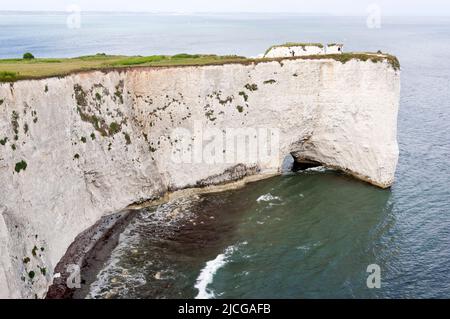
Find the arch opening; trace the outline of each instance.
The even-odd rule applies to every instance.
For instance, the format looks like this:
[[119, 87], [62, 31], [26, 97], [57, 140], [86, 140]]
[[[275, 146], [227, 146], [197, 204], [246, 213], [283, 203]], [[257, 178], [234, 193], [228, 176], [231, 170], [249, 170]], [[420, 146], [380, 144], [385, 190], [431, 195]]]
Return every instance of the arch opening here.
[[319, 162], [314, 161], [305, 159], [298, 159], [296, 160], [292, 154], [288, 154], [284, 157], [281, 168], [282, 173], [285, 173], [303, 171], [312, 168], [321, 166], [323, 165]]

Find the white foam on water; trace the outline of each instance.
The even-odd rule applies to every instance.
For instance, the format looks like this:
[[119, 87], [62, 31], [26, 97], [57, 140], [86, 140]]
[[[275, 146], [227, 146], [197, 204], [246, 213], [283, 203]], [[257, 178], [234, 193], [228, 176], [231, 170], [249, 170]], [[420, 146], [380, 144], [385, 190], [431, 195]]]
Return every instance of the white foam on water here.
[[263, 195], [258, 198], [257, 200], [258, 204], [260, 202], [267, 202], [275, 200], [280, 200], [280, 197], [276, 196], [274, 196], [270, 193]]
[[214, 281], [214, 276], [220, 268], [221, 268], [228, 262], [229, 258], [236, 249], [236, 246], [233, 245], [226, 248], [224, 253], [220, 254], [213, 260], [208, 261], [205, 266], [201, 271], [197, 279], [196, 283], [194, 287], [199, 291], [195, 299], [211, 299], [216, 297], [216, 296], [213, 290], [207, 287]]
[[315, 167], [309, 168], [303, 171], [306, 172], [323, 172], [332, 171], [335, 169], [328, 168], [324, 166], [317, 166], [319, 167]]
[[[147, 235], [141, 233], [140, 228], [146, 228], [150, 225], [165, 228], [170, 232], [169, 226], [173, 226], [184, 222], [193, 216], [190, 208], [193, 202], [200, 199], [196, 196], [174, 200], [159, 206], [155, 209], [141, 210], [138, 217], [133, 220], [120, 235], [118, 244], [112, 251], [110, 256], [103, 267], [96, 276], [95, 281], [91, 283], [86, 299], [107, 298], [114, 292], [114, 296], [126, 296], [132, 290], [147, 284], [146, 276], [146, 270], [133, 268], [125, 269], [121, 264], [123, 257], [129, 254], [135, 247], [139, 247], [138, 243], [141, 241], [141, 236]], [[164, 280], [173, 279], [173, 274], [171, 269], [165, 269], [160, 271], [159, 280]], [[146, 254], [146, 251], [138, 251], [139, 254]], [[147, 265], [152, 266], [153, 262], [149, 261]]]

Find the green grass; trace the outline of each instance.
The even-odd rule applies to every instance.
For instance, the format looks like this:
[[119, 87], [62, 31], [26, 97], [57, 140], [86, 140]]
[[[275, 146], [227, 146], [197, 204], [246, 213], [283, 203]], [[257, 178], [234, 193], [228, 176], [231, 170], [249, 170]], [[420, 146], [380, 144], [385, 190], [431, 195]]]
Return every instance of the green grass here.
[[153, 55], [155, 56], [141, 57], [132, 57], [120, 60], [111, 64], [111, 65], [116, 66], [129, 66], [147, 64], [157, 62], [159, 62], [168, 59], [164, 56], [160, 55]]
[[18, 78], [18, 74], [16, 72], [6, 71], [0, 71], [0, 82], [8, 82], [16, 80]]
[[90, 70], [115, 69], [137, 66], [169, 66], [198, 65], [219, 64], [233, 62], [246, 61], [246, 57], [190, 54], [183, 53], [172, 56], [163, 55], [141, 56], [126, 56], [108, 55], [100, 53], [100, 54], [84, 56], [73, 58], [54, 59], [44, 58], [46, 59], [37, 58], [28, 60], [20, 59], [0, 59], [0, 82], [12, 82], [27, 79], [35, 79], [59, 76], [63, 76], [78, 72]]
[[192, 55], [184, 53], [180, 53], [182, 54], [178, 54], [171, 57], [173, 59], [185, 59], [189, 58], [192, 59], [196, 59], [202, 57], [201, 55]]
[[[43, 59], [37, 58], [29, 60], [17, 59], [0, 59], [0, 82], [11, 82], [28, 79], [36, 79], [52, 77], [62, 77], [73, 73], [91, 70], [105, 70], [147, 66], [156, 67], [187, 66], [218, 65], [234, 63], [247, 64], [251, 64], [272, 61], [278, 61], [294, 59], [334, 59], [343, 63], [353, 59], [365, 61], [370, 60], [374, 62], [386, 60], [397, 70], [400, 66], [396, 57], [388, 55], [378, 55], [371, 53], [348, 53], [332, 55], [314, 55], [289, 58], [257, 59], [252, 59], [239, 56], [227, 56], [209, 55], [189, 54], [183, 53], [172, 56], [161, 55], [143, 56], [122, 56], [99, 54], [74, 58], [52, 59], [47, 58]], [[316, 45], [314, 44], [300, 44], [303, 45]]]
[[326, 58], [335, 60], [343, 63], [344, 64], [352, 60], [366, 61], [370, 61], [376, 63], [386, 61], [392, 66], [394, 70], [400, 70], [400, 65], [399, 61], [396, 56], [388, 55], [381, 55], [369, 53], [343, 53], [341, 54], [315, 55], [301, 57], [307, 60], [313, 60], [322, 59]]

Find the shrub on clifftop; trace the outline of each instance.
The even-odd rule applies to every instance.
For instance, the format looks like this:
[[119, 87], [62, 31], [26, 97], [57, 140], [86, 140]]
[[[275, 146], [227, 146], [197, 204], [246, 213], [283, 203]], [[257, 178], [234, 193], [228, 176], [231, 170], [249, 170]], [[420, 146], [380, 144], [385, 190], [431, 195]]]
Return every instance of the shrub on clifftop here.
[[23, 55], [23, 59], [28, 60], [34, 59], [35, 58], [33, 54], [29, 52], [27, 52]]

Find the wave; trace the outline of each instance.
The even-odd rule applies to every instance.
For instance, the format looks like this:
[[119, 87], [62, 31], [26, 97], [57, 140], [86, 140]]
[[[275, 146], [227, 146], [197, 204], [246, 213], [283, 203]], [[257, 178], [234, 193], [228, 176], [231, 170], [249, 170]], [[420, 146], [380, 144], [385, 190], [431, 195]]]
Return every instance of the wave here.
[[280, 197], [276, 196], [274, 196], [270, 193], [266, 194], [261, 196], [256, 200], [258, 203], [262, 201], [263, 202], [268, 202], [274, 200], [280, 200]]
[[172, 269], [157, 269], [156, 263], [151, 263], [146, 266], [135, 266], [129, 265], [125, 268], [122, 261], [127, 259], [131, 252], [136, 248], [140, 248], [141, 252], [137, 251], [132, 255], [141, 256], [145, 253], [140, 244], [142, 237], [164, 238], [174, 233], [182, 223], [185, 223], [194, 217], [194, 213], [191, 208], [193, 204], [200, 200], [198, 196], [189, 197], [176, 199], [160, 205], [156, 209], [152, 208], [143, 208], [138, 214], [120, 235], [118, 244], [113, 250], [102, 268], [97, 274], [95, 279], [90, 285], [86, 298], [91, 299], [129, 296], [137, 288], [148, 284], [146, 276], [150, 273], [154, 274], [153, 278], [157, 280], [163, 280], [172, 279]]
[[326, 167], [327, 166], [318, 166], [316, 167], [312, 167], [304, 170], [303, 172], [321, 172], [334, 171], [334, 169]]
[[216, 297], [213, 290], [207, 287], [213, 282], [214, 276], [220, 268], [222, 268], [228, 261], [230, 257], [236, 249], [236, 246], [232, 245], [225, 249], [224, 253], [220, 254], [213, 260], [208, 261], [205, 266], [201, 271], [197, 279], [196, 283], [194, 287], [199, 291], [195, 299], [211, 299]]

